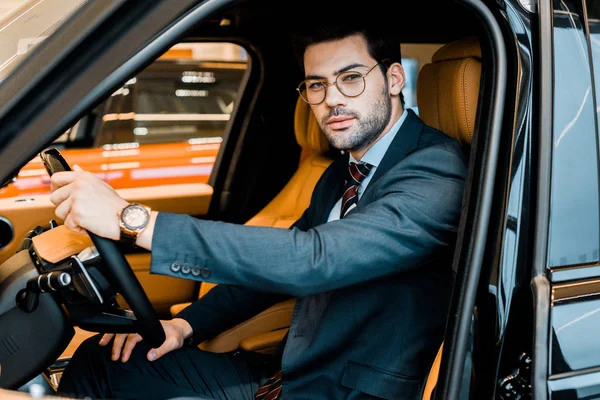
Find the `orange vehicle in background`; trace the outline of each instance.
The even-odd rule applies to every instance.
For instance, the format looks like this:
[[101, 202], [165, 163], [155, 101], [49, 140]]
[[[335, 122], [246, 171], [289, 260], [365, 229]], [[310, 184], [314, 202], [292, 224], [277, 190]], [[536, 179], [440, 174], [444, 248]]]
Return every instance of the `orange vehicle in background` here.
[[[100, 105], [54, 143], [70, 165], [78, 165], [83, 169], [96, 174], [116, 189], [191, 183], [207, 183], [226, 131], [226, 127], [247, 69], [247, 55], [241, 47], [228, 43], [182, 43], [175, 46], [135, 77], [129, 80], [106, 101]], [[0, 189], [0, 198], [30, 196], [50, 193], [50, 179], [39, 157], [34, 157], [18, 174], [13, 182]]]
[[[187, 183], [206, 183], [210, 176], [222, 139], [218, 138], [198, 138], [185, 142], [141, 145], [137, 143], [123, 143], [88, 149], [66, 149], [60, 151], [70, 165], [78, 165], [83, 169], [96, 174], [116, 189]], [[46, 194], [50, 194], [50, 178], [40, 159], [36, 157], [20, 171], [15, 182], [0, 190], [0, 198]], [[166, 151], [170, 157], [164, 157]]]

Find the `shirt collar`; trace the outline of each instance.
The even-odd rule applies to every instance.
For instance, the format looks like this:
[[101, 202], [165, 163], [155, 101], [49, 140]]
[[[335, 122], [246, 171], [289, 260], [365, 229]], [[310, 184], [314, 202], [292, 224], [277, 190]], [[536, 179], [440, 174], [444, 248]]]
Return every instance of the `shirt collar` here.
[[[389, 146], [395, 137], [408, 114], [405, 108], [399, 119], [396, 121], [387, 134], [380, 138], [362, 157], [361, 162], [368, 163], [375, 167], [377, 167], [383, 158]], [[353, 156], [349, 153], [349, 162], [357, 163]]]

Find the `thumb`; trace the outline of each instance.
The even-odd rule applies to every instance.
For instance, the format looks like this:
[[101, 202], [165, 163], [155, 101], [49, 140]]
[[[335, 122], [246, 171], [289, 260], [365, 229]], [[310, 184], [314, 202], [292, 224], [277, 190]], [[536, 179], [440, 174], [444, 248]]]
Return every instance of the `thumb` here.
[[84, 171], [78, 164], [74, 164], [72, 168], [75, 171]]
[[172, 346], [168, 345], [169, 341], [165, 341], [159, 348], [153, 349], [152, 349], [148, 352], [147, 357], [149, 361], [154, 361], [158, 359], [173, 350]]

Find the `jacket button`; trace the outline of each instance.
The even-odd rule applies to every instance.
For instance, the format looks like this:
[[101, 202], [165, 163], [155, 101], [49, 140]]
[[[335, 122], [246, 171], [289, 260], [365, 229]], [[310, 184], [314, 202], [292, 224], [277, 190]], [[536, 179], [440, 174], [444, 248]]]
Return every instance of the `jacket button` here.
[[202, 277], [206, 278], [210, 277], [211, 273], [210, 269], [206, 267], [202, 269]]
[[200, 267], [196, 266], [194, 266], [193, 268], [192, 266], [191, 272], [193, 276], [199, 276], [201, 274], [201, 270]]
[[174, 262], [170, 265], [170, 269], [174, 272], [179, 272], [181, 268], [181, 266], [178, 262]]
[[191, 269], [190, 265], [188, 264], [184, 264], [181, 268], [181, 272], [184, 274], [189, 274]]

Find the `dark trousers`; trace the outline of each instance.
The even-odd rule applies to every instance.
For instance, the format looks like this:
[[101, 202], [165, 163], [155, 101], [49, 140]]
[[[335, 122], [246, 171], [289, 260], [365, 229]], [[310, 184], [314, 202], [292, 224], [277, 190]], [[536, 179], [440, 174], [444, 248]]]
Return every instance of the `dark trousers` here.
[[269, 355], [248, 352], [214, 353], [203, 351], [195, 347], [185, 347], [167, 354], [152, 363], [145, 358], [150, 347], [142, 341], [136, 345], [129, 360], [125, 363], [111, 360], [112, 343], [102, 347], [98, 343], [101, 336], [97, 335], [87, 340], [77, 349], [62, 376], [58, 390], [59, 394], [81, 398], [88, 397], [95, 399], [171, 399], [178, 398], [252, 400], [255, 393], [280, 367], [279, 362]]

